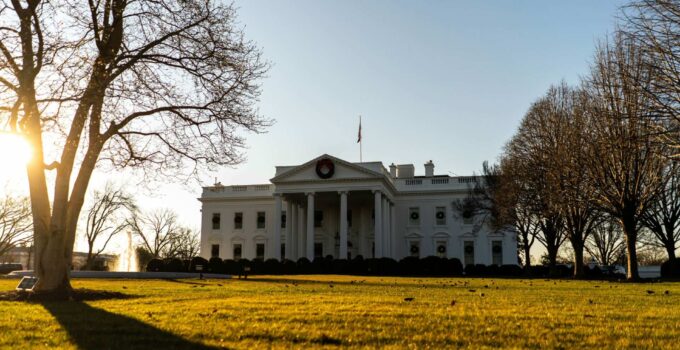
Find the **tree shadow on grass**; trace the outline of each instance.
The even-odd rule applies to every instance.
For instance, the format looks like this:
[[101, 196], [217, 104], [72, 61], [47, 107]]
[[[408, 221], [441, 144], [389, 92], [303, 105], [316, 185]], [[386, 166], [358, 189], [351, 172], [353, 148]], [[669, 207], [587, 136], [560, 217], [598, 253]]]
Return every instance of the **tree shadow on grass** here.
[[214, 347], [208, 346], [185, 339], [175, 334], [162, 330], [130, 317], [109, 312], [81, 302], [42, 302], [43, 307], [50, 312], [67, 332], [70, 338], [79, 349], [93, 350], [108, 349], [150, 349], [154, 348], [169, 349], [218, 349]]

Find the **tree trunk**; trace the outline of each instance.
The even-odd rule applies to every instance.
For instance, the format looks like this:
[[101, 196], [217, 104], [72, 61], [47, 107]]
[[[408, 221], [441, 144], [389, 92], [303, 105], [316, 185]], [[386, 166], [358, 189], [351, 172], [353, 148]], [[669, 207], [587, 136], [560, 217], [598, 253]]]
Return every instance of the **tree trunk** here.
[[524, 267], [527, 272], [530, 271], [531, 265], [530, 247], [525, 243], [523, 248], [524, 250], [525, 258], [525, 262]]
[[623, 225], [623, 229], [626, 240], [627, 254], [627, 281], [639, 281], [640, 279], [638, 270], [638, 266], [636, 249], [637, 233], [635, 219], [631, 216], [627, 216], [622, 219]]
[[585, 277], [584, 264], [583, 260], [584, 252], [584, 247], [582, 243], [578, 241], [572, 241], [572, 246], [574, 250], [574, 273], [573, 278], [581, 279]]
[[674, 262], [676, 259], [675, 249], [674, 242], [671, 241], [666, 243], [665, 246], [668, 255], [668, 259], [670, 262]]

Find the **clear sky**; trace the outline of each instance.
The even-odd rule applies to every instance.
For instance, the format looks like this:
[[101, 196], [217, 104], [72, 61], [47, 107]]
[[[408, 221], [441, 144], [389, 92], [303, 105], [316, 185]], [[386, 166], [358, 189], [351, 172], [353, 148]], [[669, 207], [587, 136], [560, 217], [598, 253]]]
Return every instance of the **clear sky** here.
[[[233, 168], [225, 168], [203, 180], [203, 185], [213, 184], [215, 176], [224, 184], [266, 183], [273, 176], [275, 165], [299, 164], [325, 153], [350, 161], [359, 161], [359, 148], [356, 142], [359, 114], [363, 119], [363, 161], [381, 161], [385, 164], [413, 163], [421, 175], [425, 161], [434, 160], [436, 174], [468, 175], [479, 170], [484, 160], [496, 160], [506, 142], [512, 135], [531, 102], [560, 80], [575, 83], [587, 72], [596, 42], [613, 30], [620, 1], [347, 1], [284, 1], [240, 0], [235, 2], [246, 36], [261, 46], [265, 58], [272, 63], [268, 78], [262, 82], [260, 113], [277, 121], [265, 134], [248, 136], [247, 162]], [[165, 206], [179, 211], [183, 223], [200, 228], [200, 186], [160, 186], [155, 197], [140, 196], [140, 204], [147, 208]]]

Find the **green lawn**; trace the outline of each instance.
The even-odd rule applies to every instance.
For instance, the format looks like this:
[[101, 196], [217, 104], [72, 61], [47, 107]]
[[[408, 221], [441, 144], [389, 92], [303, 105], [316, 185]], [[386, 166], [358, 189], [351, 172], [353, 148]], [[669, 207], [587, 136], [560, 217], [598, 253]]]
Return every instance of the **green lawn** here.
[[[342, 347], [429, 348], [460, 347], [475, 348], [680, 348], [680, 283], [637, 284], [575, 281], [442, 278], [403, 278], [348, 276], [253, 277], [247, 280], [177, 280], [74, 280], [74, 287], [115, 291], [127, 294], [133, 298], [84, 302], [33, 303], [0, 301], [0, 348], [79, 348], [88, 349], [161, 348], [201, 348], [224, 347], [244, 349]], [[18, 280], [0, 280], [0, 291], [12, 290]]]

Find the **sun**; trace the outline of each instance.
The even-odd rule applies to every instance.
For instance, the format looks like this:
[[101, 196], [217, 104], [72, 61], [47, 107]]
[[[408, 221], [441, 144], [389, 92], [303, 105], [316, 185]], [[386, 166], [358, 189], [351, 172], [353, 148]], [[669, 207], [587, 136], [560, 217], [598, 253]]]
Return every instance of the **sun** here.
[[13, 172], [19, 170], [24, 170], [27, 163], [29, 162], [32, 155], [32, 149], [28, 142], [20, 136], [15, 134], [2, 132], [0, 130], [0, 172]]

